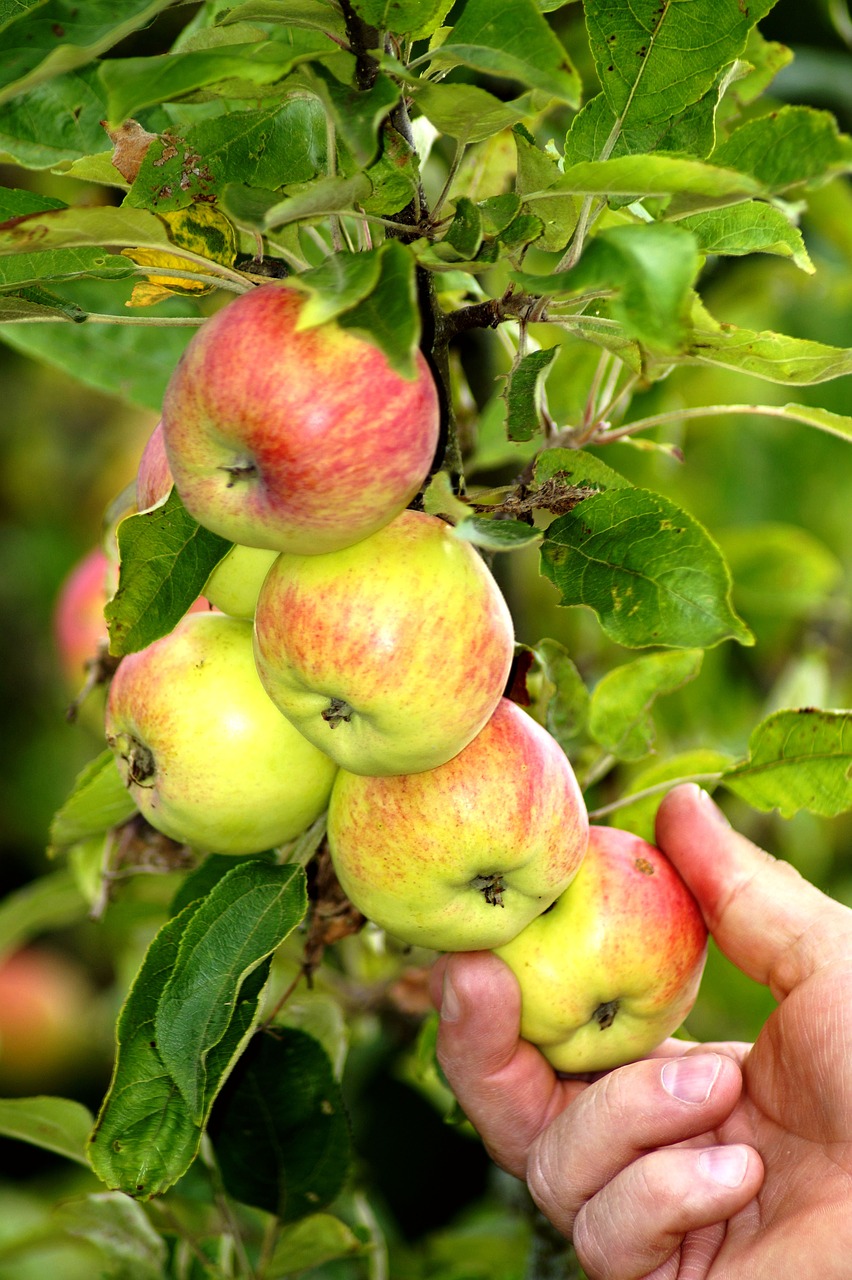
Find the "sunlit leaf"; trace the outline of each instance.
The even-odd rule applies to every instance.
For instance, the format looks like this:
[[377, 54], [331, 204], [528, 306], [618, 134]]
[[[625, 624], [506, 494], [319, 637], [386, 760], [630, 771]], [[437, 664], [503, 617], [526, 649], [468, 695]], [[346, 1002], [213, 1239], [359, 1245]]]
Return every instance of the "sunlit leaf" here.
[[748, 759], [722, 774], [722, 784], [759, 810], [766, 811], [776, 809], [787, 819], [803, 809], [824, 817], [834, 817], [852, 808], [852, 711], [805, 709], [779, 711], [762, 722], [751, 735]]
[[673, 692], [698, 675], [703, 659], [703, 649], [687, 649], [651, 654], [613, 668], [604, 674], [592, 692], [589, 719], [589, 730], [595, 740], [611, 754], [622, 760], [640, 760], [652, 750], [657, 735], [650, 708], [658, 697]]
[[115, 758], [111, 750], [105, 750], [85, 767], [76, 779], [72, 791], [52, 820], [50, 831], [51, 845], [55, 847], [67, 846], [101, 833], [125, 821], [136, 812], [136, 806], [115, 765]]
[[712, 162], [749, 173], [767, 189], [776, 192], [800, 184], [826, 179], [835, 174], [852, 172], [852, 138], [839, 132], [835, 118], [831, 113], [804, 106], [784, 106], [775, 111], [742, 124], [713, 153]]
[[692, 232], [702, 253], [738, 256], [760, 252], [791, 258], [798, 267], [810, 274], [814, 271], [801, 231], [789, 221], [779, 209], [766, 203], [752, 201], [726, 208], [707, 211], [680, 219], [676, 225]]
[[0, 1132], [4, 1137], [19, 1140], [53, 1152], [83, 1165], [87, 1164], [85, 1153], [86, 1141], [94, 1119], [89, 1110], [79, 1102], [60, 1097], [38, 1096], [0, 1099]]
[[500, 519], [477, 516], [469, 516], [453, 528], [453, 536], [489, 551], [508, 551], [522, 549], [539, 541], [542, 536], [542, 531], [522, 521], [511, 519]]

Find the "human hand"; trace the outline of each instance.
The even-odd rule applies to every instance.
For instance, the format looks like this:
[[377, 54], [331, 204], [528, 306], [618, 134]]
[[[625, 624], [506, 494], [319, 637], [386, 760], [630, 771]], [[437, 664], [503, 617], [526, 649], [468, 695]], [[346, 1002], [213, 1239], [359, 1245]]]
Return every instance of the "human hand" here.
[[559, 1078], [536, 1048], [519, 1039], [520, 995], [512, 971], [488, 951], [443, 956], [434, 969], [433, 994], [442, 1011], [437, 1053], [450, 1084], [496, 1162], [529, 1185], [532, 1196], [549, 1219], [570, 1238], [591, 1280], [800, 1280], [848, 1280], [852, 1273], [852, 913], [732, 830], [709, 797], [694, 786], [680, 786], [664, 798], [657, 819], [657, 842], [689, 884], [721, 949], [745, 974], [769, 986], [778, 1003], [753, 1047], [735, 1043], [697, 1045], [670, 1039], [647, 1059], [611, 1071], [591, 1083]]

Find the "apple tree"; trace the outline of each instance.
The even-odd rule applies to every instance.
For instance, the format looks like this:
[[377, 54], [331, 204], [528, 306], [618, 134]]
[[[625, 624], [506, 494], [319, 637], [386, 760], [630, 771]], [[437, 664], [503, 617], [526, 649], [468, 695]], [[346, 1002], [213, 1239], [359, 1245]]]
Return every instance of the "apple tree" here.
[[[273, 282], [301, 297], [300, 329], [363, 338], [404, 382], [425, 362], [437, 387], [441, 439], [412, 504], [487, 562], [513, 612], [516, 643], [505, 694], [551, 734], [571, 764], [591, 819], [652, 839], [656, 804], [676, 780], [714, 788], [738, 822], [819, 877], [828, 871], [852, 806], [848, 583], [849, 384], [852, 142], [828, 109], [779, 97], [775, 81], [795, 66], [788, 46], [766, 35], [774, 0], [582, 0], [150, 0], [30, 1], [0, 7], [4, 59], [0, 77], [0, 334], [10, 366], [99, 393], [92, 403], [129, 405], [151, 433], [186, 346], [223, 307]], [[73, 693], [78, 728], [49, 738], [64, 797], [53, 816], [36, 807], [50, 859], [0, 904], [0, 949], [7, 954], [54, 930], [81, 929], [108, 959], [112, 1067], [98, 1094], [0, 1099], [0, 1134], [58, 1156], [56, 1203], [0, 1238], [0, 1278], [57, 1248], [63, 1276], [202, 1277], [519, 1280], [574, 1266], [517, 1189], [492, 1176], [439, 1073], [424, 973], [434, 952], [403, 945], [368, 922], [342, 891], [329, 859], [324, 812], [274, 847], [235, 852], [171, 838], [147, 822], [103, 741], [104, 685], [177, 627], [227, 562], [234, 544], [190, 515], [176, 487], [137, 502], [134, 459], [116, 480], [101, 539], [114, 573], [101, 644]], [[711, 953], [706, 998], [690, 1024], [732, 1035], [763, 999], [744, 992]], [[403, 1184], [434, 1191], [450, 1161], [473, 1183], [433, 1219], [396, 1206]], [[436, 660], [425, 694], [437, 720], [450, 678]], [[92, 451], [107, 460], [106, 432], [91, 424]], [[329, 486], [343, 463], [330, 447], [323, 461]], [[243, 787], [239, 768], [221, 789]]]

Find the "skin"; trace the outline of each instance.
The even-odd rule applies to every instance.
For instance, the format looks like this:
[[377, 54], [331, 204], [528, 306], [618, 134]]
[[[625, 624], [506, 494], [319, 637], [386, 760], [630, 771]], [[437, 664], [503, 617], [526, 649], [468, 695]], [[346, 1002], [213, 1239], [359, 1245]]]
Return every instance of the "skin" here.
[[719, 947], [743, 972], [769, 987], [779, 1003], [754, 1044], [667, 1042], [648, 1059], [619, 1068], [590, 1083], [558, 1078], [537, 1049], [518, 1038], [519, 996], [512, 974], [495, 956], [479, 953], [444, 958], [433, 973], [434, 995], [443, 1008], [438, 1057], [462, 1105], [498, 1163], [526, 1182], [541, 1209], [573, 1242], [590, 1280], [797, 1280], [813, 1274], [823, 1280], [846, 1280], [852, 1255], [852, 1003], [852, 913], [733, 831], [710, 800], [694, 787], [684, 785], [666, 797], [658, 814], [656, 839], [692, 889]]
[[[231, 616], [248, 619], [253, 618], [261, 584], [278, 553], [274, 551], [234, 545], [213, 570], [204, 588], [204, 598], [214, 607]], [[164, 500], [173, 486], [173, 479], [166, 452], [163, 432], [162, 421], [153, 431], [143, 451], [136, 478], [136, 494], [138, 511], [145, 511]]]
[[517, 706], [503, 698], [489, 723], [456, 758], [434, 770], [405, 776], [367, 777], [341, 771], [336, 781], [329, 809], [328, 835], [335, 871], [349, 899], [370, 919], [404, 942], [445, 950], [495, 946], [515, 935], [558, 896], [576, 873], [586, 847], [587, 819], [581, 794], [569, 762], [554, 738]]
[[106, 733], [125, 783], [150, 825], [176, 840], [221, 854], [256, 853], [295, 838], [325, 810], [336, 770], [332, 762], [308, 742], [281, 716], [264, 692], [254, 669], [250, 623], [210, 613], [189, 615], [168, 636], [123, 659], [113, 679], [107, 706]]
[[407, 510], [368, 540], [326, 556], [280, 556], [264, 581], [255, 615], [255, 653], [259, 674], [270, 697], [306, 737], [351, 772], [377, 775], [406, 774], [436, 768], [460, 752], [489, 720], [505, 687], [513, 655], [513, 629], [509, 610], [492, 575], [472, 546], [455, 538], [449, 526], [438, 518]]
[[519, 935], [497, 951], [519, 980], [523, 1003], [521, 1035], [540, 1047], [552, 1065], [562, 1072], [588, 1072], [620, 1065], [645, 1055], [679, 1027], [695, 1003], [706, 957], [706, 928], [696, 901], [662, 852], [633, 834], [616, 828], [592, 826], [587, 853], [575, 877], [549, 912], [534, 919]]
[[295, 289], [269, 284], [241, 296], [210, 318], [189, 344], [170, 381], [163, 404], [164, 437], [172, 474], [184, 504], [201, 524], [239, 544], [310, 555], [334, 551], [369, 536], [405, 508], [427, 478], [439, 439], [439, 400], [429, 368], [418, 352], [413, 380], [396, 374], [378, 348], [332, 321], [310, 330], [297, 328], [307, 298]]

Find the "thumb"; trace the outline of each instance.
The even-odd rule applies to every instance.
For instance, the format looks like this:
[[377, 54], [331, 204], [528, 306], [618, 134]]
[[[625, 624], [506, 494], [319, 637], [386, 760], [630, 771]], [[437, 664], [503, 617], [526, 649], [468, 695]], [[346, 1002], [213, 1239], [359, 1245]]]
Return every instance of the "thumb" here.
[[658, 845], [682, 875], [700, 905], [710, 931], [727, 957], [750, 977], [770, 987], [776, 999], [781, 999], [817, 970], [837, 959], [852, 957], [852, 911], [829, 898], [805, 880], [789, 864], [777, 860], [732, 829], [710, 797], [693, 784], [676, 788], [664, 798], [657, 815], [656, 836]]

